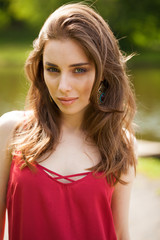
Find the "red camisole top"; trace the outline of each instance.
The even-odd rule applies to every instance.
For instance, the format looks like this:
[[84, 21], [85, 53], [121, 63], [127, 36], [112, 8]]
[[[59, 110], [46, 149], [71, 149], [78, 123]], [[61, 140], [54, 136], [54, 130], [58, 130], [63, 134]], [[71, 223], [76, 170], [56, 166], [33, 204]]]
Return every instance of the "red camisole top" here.
[[[92, 174], [94, 172], [81, 173], [68, 176], [63, 176], [48, 169], [39, 164], [36, 165], [36, 171], [34, 172], [27, 167], [20, 169], [13, 159], [11, 166], [10, 175], [8, 186], [7, 202], [9, 229], [9, 240], [117, 240], [113, 221], [111, 207], [111, 201], [113, 189], [107, 182], [105, 177], [98, 178]], [[67, 183], [59, 182], [61, 178], [69, 180]], [[75, 181], [76, 176], [84, 176], [81, 178]], [[100, 173], [96, 173], [97, 177]]]

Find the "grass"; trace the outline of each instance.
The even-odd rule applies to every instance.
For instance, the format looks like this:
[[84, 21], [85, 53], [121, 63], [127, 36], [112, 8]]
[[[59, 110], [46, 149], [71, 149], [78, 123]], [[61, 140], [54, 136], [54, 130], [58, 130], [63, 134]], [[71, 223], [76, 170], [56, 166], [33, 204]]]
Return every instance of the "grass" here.
[[141, 173], [152, 179], [160, 179], [160, 159], [154, 158], [139, 158], [138, 161], [137, 172], [140, 173]]

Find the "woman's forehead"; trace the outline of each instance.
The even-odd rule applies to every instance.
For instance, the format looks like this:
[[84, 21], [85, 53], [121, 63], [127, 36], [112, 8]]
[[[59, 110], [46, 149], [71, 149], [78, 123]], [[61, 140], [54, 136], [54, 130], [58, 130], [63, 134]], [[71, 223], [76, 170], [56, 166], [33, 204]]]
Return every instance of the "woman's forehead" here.
[[45, 45], [43, 53], [44, 60], [49, 59], [47, 60], [54, 61], [59, 61], [64, 62], [66, 61], [71, 64], [77, 62], [91, 62], [86, 53], [82, 47], [77, 41], [70, 39], [61, 39], [63, 40], [55, 39], [51, 39], [53, 40], [48, 40]]

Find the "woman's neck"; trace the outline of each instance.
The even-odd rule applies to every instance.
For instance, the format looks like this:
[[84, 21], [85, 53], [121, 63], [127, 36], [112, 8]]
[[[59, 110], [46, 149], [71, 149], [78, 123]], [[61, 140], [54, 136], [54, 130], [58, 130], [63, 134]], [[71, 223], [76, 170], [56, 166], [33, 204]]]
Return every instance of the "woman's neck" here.
[[66, 115], [62, 115], [62, 130], [66, 130], [67, 132], [67, 130], [73, 132], [77, 132], [81, 131], [81, 126], [83, 119], [83, 115], [81, 114], [68, 115], [64, 114]]

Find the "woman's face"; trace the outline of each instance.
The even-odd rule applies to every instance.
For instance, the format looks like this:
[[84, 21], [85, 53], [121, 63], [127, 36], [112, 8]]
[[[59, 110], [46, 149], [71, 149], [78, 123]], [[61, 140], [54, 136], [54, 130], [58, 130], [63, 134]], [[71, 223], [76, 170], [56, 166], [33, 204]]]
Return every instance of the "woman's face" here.
[[43, 55], [44, 76], [45, 82], [47, 86], [51, 96], [58, 107], [63, 114], [67, 114], [72, 115], [78, 113], [84, 113], [85, 109], [89, 103], [90, 94], [94, 83], [95, 77], [95, 66], [93, 62], [89, 60], [81, 46], [74, 40], [70, 39], [66, 39], [64, 40], [49, 40], [45, 45]]

